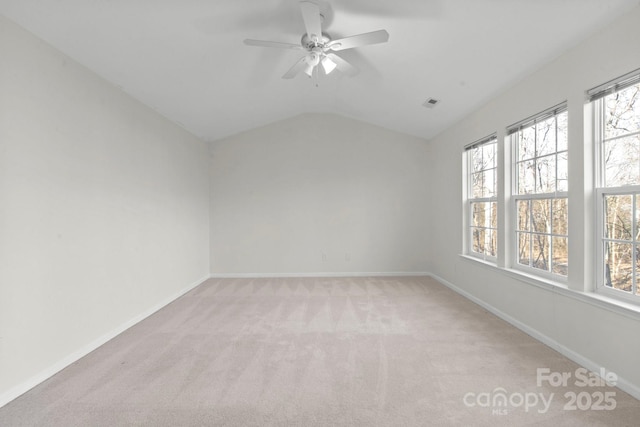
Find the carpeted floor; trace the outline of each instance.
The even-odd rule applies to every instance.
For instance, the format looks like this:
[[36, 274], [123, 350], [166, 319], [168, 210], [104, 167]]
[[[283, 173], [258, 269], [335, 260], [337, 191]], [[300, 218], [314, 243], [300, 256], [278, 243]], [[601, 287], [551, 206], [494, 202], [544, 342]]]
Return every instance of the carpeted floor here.
[[[597, 425], [638, 426], [640, 422], [640, 401], [610, 386], [577, 387], [576, 382], [579, 366], [428, 277], [388, 278], [212, 279], [1, 409], [0, 426], [113, 426], [128, 425], [161, 426], [320, 426], [571, 425], [576, 426]], [[566, 372], [573, 375], [566, 386], [553, 387], [548, 380], [538, 384], [537, 368], [546, 368], [549, 375]]]

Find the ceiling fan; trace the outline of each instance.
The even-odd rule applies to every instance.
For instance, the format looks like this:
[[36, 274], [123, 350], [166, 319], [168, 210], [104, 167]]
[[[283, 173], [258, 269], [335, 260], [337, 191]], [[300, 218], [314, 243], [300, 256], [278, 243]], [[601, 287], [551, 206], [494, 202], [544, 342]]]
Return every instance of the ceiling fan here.
[[300, 50], [306, 51], [305, 55], [283, 75], [283, 79], [291, 79], [303, 70], [310, 78], [320, 63], [326, 75], [336, 69], [348, 75], [355, 75], [358, 70], [348, 62], [333, 52], [354, 48], [367, 45], [388, 42], [389, 35], [385, 29], [334, 40], [327, 34], [322, 32], [321, 26], [323, 19], [318, 4], [311, 1], [300, 1], [299, 3], [306, 31], [302, 36], [300, 44], [285, 43], [279, 42], [245, 39], [244, 44], [252, 46], [267, 47]]

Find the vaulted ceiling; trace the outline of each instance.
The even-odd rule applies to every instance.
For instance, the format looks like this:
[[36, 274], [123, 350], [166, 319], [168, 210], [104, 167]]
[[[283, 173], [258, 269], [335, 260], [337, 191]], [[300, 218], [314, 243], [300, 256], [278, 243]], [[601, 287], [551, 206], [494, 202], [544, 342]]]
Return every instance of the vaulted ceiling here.
[[[0, 0], [0, 12], [150, 107], [205, 140], [211, 141], [306, 112], [331, 112], [423, 138], [432, 137], [613, 20], [640, 4], [633, 0], [316, 0], [324, 17], [323, 29], [334, 39], [385, 28], [390, 35], [389, 42], [339, 52], [360, 71], [353, 78], [337, 72], [310, 79], [304, 73], [289, 81], [280, 77], [303, 55], [301, 51], [247, 46], [242, 43], [245, 38], [298, 43], [305, 29], [297, 0]], [[430, 110], [421, 105], [430, 97], [442, 101]]]

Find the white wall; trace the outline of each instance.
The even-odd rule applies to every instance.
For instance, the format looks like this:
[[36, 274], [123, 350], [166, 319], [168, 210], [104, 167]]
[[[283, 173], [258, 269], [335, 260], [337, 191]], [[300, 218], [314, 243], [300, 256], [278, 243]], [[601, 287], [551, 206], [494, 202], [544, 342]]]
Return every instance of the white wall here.
[[208, 276], [208, 146], [21, 29], [0, 16], [0, 222], [0, 406], [117, 331]]
[[428, 149], [426, 141], [397, 133], [339, 116], [327, 114], [305, 114], [213, 143], [211, 147], [211, 264], [213, 274], [310, 274], [392, 272], [426, 272], [430, 208], [428, 193]]
[[[640, 399], [640, 313], [608, 306], [590, 304], [580, 292], [593, 289], [594, 203], [592, 191], [592, 145], [590, 132], [585, 132], [585, 90], [640, 67], [640, 7], [530, 76], [464, 120], [431, 141], [431, 164], [433, 180], [444, 184], [433, 186], [431, 197], [444, 207], [432, 211], [432, 234], [430, 268], [435, 275], [486, 305], [493, 308], [566, 354], [581, 362], [610, 369], [624, 379], [623, 385]], [[551, 286], [538, 287], [517, 279], [502, 270], [487, 267], [459, 256], [462, 250], [462, 154], [464, 145], [497, 131], [502, 144], [506, 126], [557, 104], [568, 99], [569, 118], [570, 240], [569, 256], [570, 265], [569, 291], [561, 292]], [[504, 244], [506, 231], [504, 221], [500, 226]], [[501, 259], [502, 264], [509, 266], [508, 260]], [[509, 210], [502, 206], [505, 215]]]

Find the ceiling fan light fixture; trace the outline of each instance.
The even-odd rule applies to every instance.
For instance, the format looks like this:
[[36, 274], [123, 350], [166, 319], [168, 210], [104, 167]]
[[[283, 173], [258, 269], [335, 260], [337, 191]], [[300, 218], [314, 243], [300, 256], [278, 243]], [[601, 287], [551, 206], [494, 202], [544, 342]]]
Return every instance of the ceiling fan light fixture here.
[[307, 63], [306, 67], [304, 71], [309, 77], [312, 77], [314, 68], [315, 68], [315, 65], [311, 63]]
[[337, 64], [332, 60], [329, 57], [325, 56], [322, 60], [322, 65], [324, 70], [327, 75], [331, 73], [337, 66]]
[[319, 64], [321, 57], [321, 52], [319, 49], [315, 48], [312, 52], [309, 53], [308, 59], [309, 63], [315, 66]]

